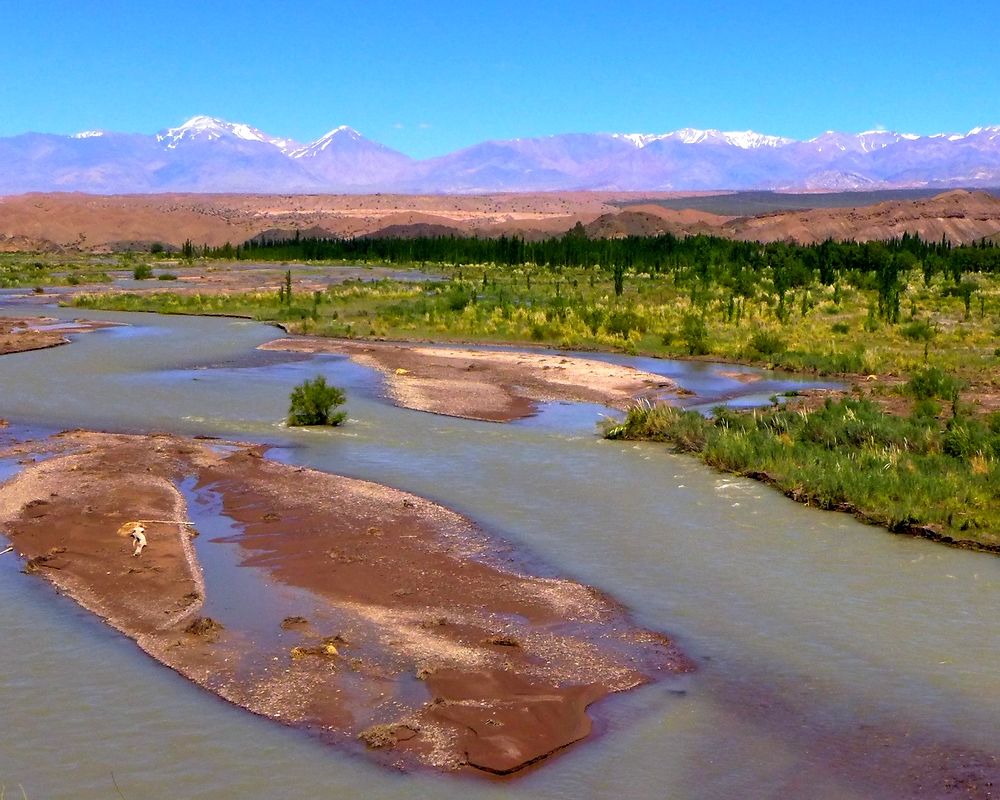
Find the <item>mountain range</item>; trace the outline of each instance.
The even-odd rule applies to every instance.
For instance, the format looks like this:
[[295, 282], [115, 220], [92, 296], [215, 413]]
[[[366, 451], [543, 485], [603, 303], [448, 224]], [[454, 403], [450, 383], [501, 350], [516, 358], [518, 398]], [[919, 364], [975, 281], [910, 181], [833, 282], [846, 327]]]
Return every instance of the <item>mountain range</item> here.
[[912, 187], [1000, 186], [1000, 126], [978, 127], [968, 132], [922, 136], [884, 131], [849, 134], [830, 131], [805, 141], [747, 132], [687, 129], [660, 134], [570, 134], [485, 142], [435, 158], [418, 160], [361, 136], [355, 129], [341, 125], [308, 145], [270, 135], [251, 126], [198, 115], [179, 126], [151, 135], [90, 131], [69, 135], [29, 133], [0, 139], [0, 194], [65, 191], [105, 194], [181, 192], [276, 193], [308, 194], [385, 192], [455, 194], [507, 192], [596, 190], [611, 191], [680, 191], [765, 189], [803, 191], [846, 191]]

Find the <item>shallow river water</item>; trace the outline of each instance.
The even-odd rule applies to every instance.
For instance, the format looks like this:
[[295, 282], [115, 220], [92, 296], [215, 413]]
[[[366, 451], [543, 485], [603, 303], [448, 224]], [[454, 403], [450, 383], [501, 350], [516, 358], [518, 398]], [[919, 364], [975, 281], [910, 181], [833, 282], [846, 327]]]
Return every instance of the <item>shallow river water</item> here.
[[[460, 420], [395, 408], [380, 397], [380, 379], [343, 358], [255, 352], [254, 347], [281, 334], [268, 326], [235, 320], [88, 312], [87, 317], [129, 322], [128, 326], [79, 335], [70, 346], [0, 358], [0, 412], [16, 431], [74, 427], [219, 435], [274, 443], [276, 458], [388, 484], [432, 498], [470, 516], [494, 534], [517, 543], [545, 568], [599, 587], [630, 606], [638, 623], [670, 633], [699, 666], [695, 674], [613, 698], [594, 710], [602, 733], [519, 780], [502, 784], [424, 774], [400, 775], [229, 705], [162, 667], [36, 577], [23, 575], [13, 555], [0, 557], [0, 776], [8, 797], [51, 798], [108, 798], [123, 795], [131, 800], [358, 797], [376, 800], [427, 798], [857, 798], [887, 796], [851, 775], [852, 750], [899, 740], [995, 753], [1000, 716], [1000, 559], [887, 534], [843, 516], [801, 507], [755, 482], [722, 475], [661, 446], [604, 441], [593, 433], [604, 408], [554, 404], [535, 417], [509, 426]], [[340, 430], [289, 431], [281, 425], [291, 386], [319, 372], [347, 390], [350, 423]], [[721, 399], [738, 391], [719, 366], [643, 362], [691, 383], [701, 380]], [[80, 312], [46, 308], [44, 313], [71, 319]], [[0, 462], [0, 480], [16, 467]], [[7, 305], [0, 314], [26, 313]]]

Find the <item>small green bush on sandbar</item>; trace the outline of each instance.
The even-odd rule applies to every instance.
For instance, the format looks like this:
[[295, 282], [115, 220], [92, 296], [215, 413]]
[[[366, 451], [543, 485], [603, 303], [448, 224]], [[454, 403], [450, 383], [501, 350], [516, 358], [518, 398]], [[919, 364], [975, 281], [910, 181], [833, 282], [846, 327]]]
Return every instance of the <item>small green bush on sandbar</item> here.
[[320, 425], [335, 426], [342, 424], [346, 418], [346, 412], [333, 410], [338, 406], [342, 405], [346, 399], [345, 393], [340, 388], [328, 385], [324, 377], [320, 375], [297, 386], [291, 391], [288, 418], [288, 426], [316, 426]]

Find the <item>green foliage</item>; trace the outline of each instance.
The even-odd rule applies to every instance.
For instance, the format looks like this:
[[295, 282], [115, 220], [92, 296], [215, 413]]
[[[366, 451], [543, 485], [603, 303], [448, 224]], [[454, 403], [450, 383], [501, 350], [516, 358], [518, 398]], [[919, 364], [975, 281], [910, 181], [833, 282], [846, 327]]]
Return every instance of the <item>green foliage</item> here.
[[625, 269], [624, 265], [620, 263], [616, 263], [613, 267], [614, 290], [616, 297], [621, 297], [624, 291], [624, 275]]
[[157, 276], [158, 280], [163, 281], [173, 281], [178, 279], [178, 276], [175, 274], [167, 272], [163, 272]]
[[973, 294], [979, 290], [979, 284], [971, 280], [961, 280], [953, 286], [948, 287], [944, 290], [944, 294], [948, 296], [952, 296], [961, 298], [964, 305], [966, 318], [971, 317], [971, 299]]
[[901, 327], [900, 331], [904, 337], [913, 341], [927, 342], [933, 339], [935, 332], [933, 327], [925, 320], [914, 320]]
[[681, 336], [690, 355], [702, 355], [709, 353], [708, 338], [708, 330], [704, 319], [700, 314], [688, 313], [682, 318], [681, 327]]
[[906, 392], [917, 399], [931, 399], [938, 398], [948, 400], [953, 399], [961, 387], [961, 382], [954, 377], [947, 374], [939, 368], [932, 366], [924, 369], [914, 374], [906, 385]]
[[[79, 306], [185, 313], [223, 313], [281, 322], [290, 332], [334, 336], [546, 344], [551, 346], [667, 356], [710, 354], [726, 360], [747, 360], [788, 370], [830, 374], [910, 373], [923, 361], [981, 386], [985, 369], [996, 369], [997, 318], [988, 304], [985, 320], [962, 321], [962, 303], [941, 291], [955, 282], [936, 265], [929, 287], [914, 283], [912, 275], [897, 275], [903, 303], [911, 310], [916, 303], [921, 315], [894, 326], [879, 313], [878, 276], [870, 271], [865, 249], [851, 243], [831, 243], [803, 249], [784, 244], [716, 243], [707, 238], [677, 241], [656, 237], [597, 242], [578, 235], [543, 245], [511, 239], [488, 244], [488, 251], [511, 263], [480, 264], [463, 260], [444, 269], [448, 279], [424, 282], [352, 281], [332, 285], [320, 294], [287, 291], [292, 278], [302, 274], [303, 283], [322, 277], [325, 265], [294, 266], [282, 273], [281, 289], [230, 294], [160, 293], [140, 297], [124, 294], [74, 299]], [[459, 255], [484, 245], [462, 239], [419, 242], [354, 244], [402, 258], [404, 252], [434, 260], [454, 247]], [[36, 285], [66, 281], [26, 264], [20, 267], [19, 282], [34, 277]], [[979, 296], [991, 298], [1000, 294], [1000, 275], [978, 274]], [[630, 277], [627, 291], [616, 297], [612, 264], [620, 264]], [[934, 248], [905, 238], [881, 248], [894, 256], [908, 248]], [[801, 317], [795, 310], [806, 293], [825, 314]], [[775, 262], [788, 298], [783, 313], [773, 283]], [[971, 265], [987, 267], [974, 258], [989, 258], [998, 248], [976, 249]], [[933, 359], [929, 356], [925, 325], [933, 329]], [[533, 255], [553, 259], [548, 263], [519, 262]], [[771, 254], [786, 254], [769, 265]], [[0, 284], [5, 279], [0, 256]]]
[[749, 358], [766, 360], [785, 352], [787, 348], [785, 341], [777, 332], [765, 330], [759, 330], [752, 335], [748, 343], [746, 352]]
[[743, 412], [719, 407], [710, 419], [672, 407], [642, 403], [630, 408], [624, 422], [605, 424], [605, 437], [617, 439], [649, 439], [669, 442], [681, 450], [697, 453], [707, 463], [717, 468], [764, 479], [797, 500], [824, 508], [853, 511], [866, 520], [897, 530], [926, 524], [951, 536], [990, 546], [1000, 544], [1000, 510], [997, 506], [996, 482], [1000, 477], [1000, 420], [952, 420], [943, 427], [926, 406], [909, 418], [893, 417], [866, 400], [844, 399], [828, 402], [813, 412], [780, 406], [765, 411]]
[[346, 396], [340, 388], [328, 385], [324, 376], [320, 375], [297, 386], [291, 391], [287, 423], [291, 426], [317, 426], [321, 425], [334, 426], [342, 424], [346, 418], [346, 412], [333, 410], [345, 402]]
[[135, 266], [133, 270], [133, 278], [136, 280], [146, 280], [153, 277], [153, 272], [152, 267], [148, 264], [143, 263]]

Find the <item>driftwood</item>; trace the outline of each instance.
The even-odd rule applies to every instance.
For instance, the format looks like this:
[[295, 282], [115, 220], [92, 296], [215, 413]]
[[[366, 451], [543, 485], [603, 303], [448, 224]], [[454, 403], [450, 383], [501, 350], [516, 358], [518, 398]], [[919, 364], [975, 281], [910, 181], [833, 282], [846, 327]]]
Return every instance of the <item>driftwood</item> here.
[[14, 550], [14, 546], [10, 546], [5, 549], [1, 551], [0, 550], [0, 555], [2, 555], [10, 552]]

